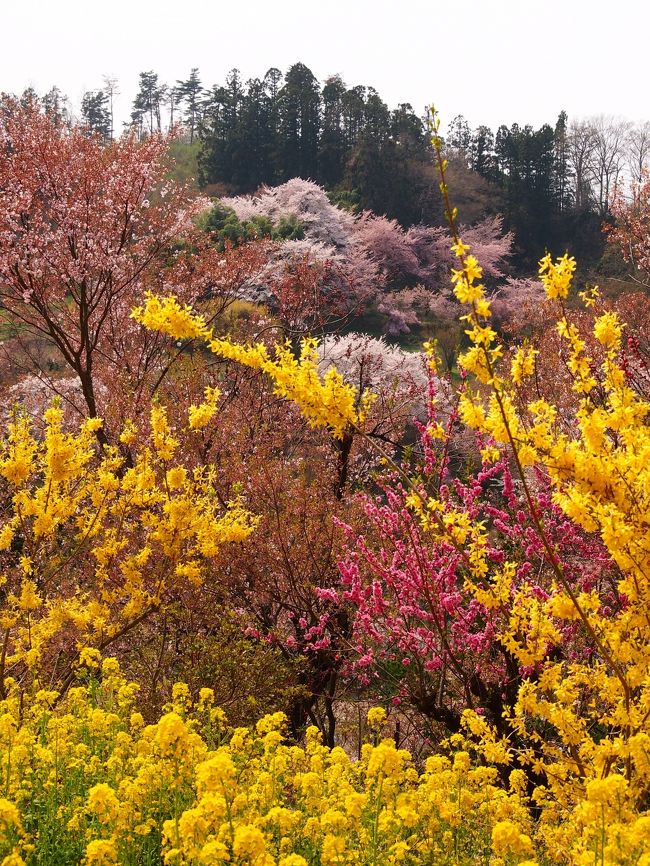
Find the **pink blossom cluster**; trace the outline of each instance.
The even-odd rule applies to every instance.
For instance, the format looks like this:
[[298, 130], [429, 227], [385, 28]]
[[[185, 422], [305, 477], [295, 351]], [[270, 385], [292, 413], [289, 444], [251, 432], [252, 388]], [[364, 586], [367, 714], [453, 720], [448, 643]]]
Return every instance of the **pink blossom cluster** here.
[[[272, 262], [252, 283], [253, 287], [264, 288], [273, 295], [272, 281], [290, 262], [305, 258], [330, 266], [329, 279], [335, 279], [339, 290], [345, 290], [353, 301], [351, 307], [372, 303], [386, 316], [386, 330], [389, 335], [405, 333], [418, 324], [423, 313], [449, 320], [457, 319], [459, 308], [449, 289], [447, 276], [453, 263], [450, 249], [451, 241], [446, 228], [420, 225], [405, 229], [395, 220], [366, 211], [355, 216], [330, 202], [324, 190], [313, 182], [295, 178], [277, 187], [263, 189], [256, 195], [222, 199], [222, 204], [232, 208], [241, 221], [261, 214], [277, 224], [282, 218], [297, 217], [304, 226], [306, 239], [281, 243]], [[494, 281], [503, 278], [502, 266], [512, 250], [512, 233], [503, 233], [503, 220], [499, 217], [490, 217], [474, 225], [461, 227], [462, 235], [482, 264], [486, 277]]]

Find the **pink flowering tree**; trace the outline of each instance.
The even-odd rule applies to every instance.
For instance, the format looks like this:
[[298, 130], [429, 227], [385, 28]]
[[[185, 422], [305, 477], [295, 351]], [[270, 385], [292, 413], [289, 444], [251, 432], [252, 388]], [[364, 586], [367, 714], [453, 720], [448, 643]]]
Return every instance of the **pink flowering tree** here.
[[[263, 299], [270, 299], [279, 310], [282, 306], [272, 279], [285, 283], [284, 274], [300, 259], [326, 266], [327, 278], [321, 283], [321, 291], [312, 293], [321, 302], [328, 296], [338, 299], [339, 313], [331, 316], [332, 321], [344, 321], [367, 305], [373, 305], [385, 318], [385, 331], [390, 337], [405, 333], [421, 323], [423, 315], [438, 318], [445, 327], [457, 319], [460, 309], [448, 288], [447, 276], [452, 263], [449, 234], [446, 228], [420, 225], [405, 229], [396, 221], [367, 211], [355, 216], [332, 204], [322, 188], [310, 181], [294, 179], [277, 187], [264, 189], [256, 195], [222, 199], [222, 204], [233, 209], [240, 221], [263, 215], [276, 225], [282, 220], [296, 217], [304, 228], [305, 238], [301, 241], [288, 241], [279, 245], [272, 264], [254, 282]], [[492, 217], [462, 229], [483, 265], [485, 276], [494, 284], [503, 278], [503, 266], [511, 252], [513, 234], [504, 232], [501, 217]], [[341, 308], [348, 310], [345, 316], [340, 315]], [[345, 297], [348, 304], [340, 304]], [[445, 317], [438, 316], [444, 309]]]
[[254, 195], [221, 199], [221, 204], [234, 210], [239, 220], [249, 220], [255, 216], [266, 216], [275, 224], [279, 224], [281, 220], [296, 217], [303, 226], [307, 237], [336, 249], [343, 249], [347, 247], [355, 219], [349, 212], [332, 204], [329, 200], [323, 188], [310, 181], [294, 178], [276, 187], [263, 187], [261, 191]]
[[[341, 616], [340, 609], [347, 611], [347, 634], [338, 636], [345, 673], [371, 699], [385, 701], [430, 721], [432, 731], [459, 731], [463, 709], [475, 709], [516, 747], [516, 733], [507, 720], [523, 678], [533, 678], [543, 669], [544, 661], [522, 667], [501, 635], [505, 634], [517, 592], [544, 601], [555, 593], [553, 567], [507, 459], [492, 460], [488, 443], [478, 442], [484, 457], [469, 455], [470, 472], [466, 474], [451, 452], [459, 421], [453, 409], [445, 418], [432, 416], [420, 426], [419, 461], [410, 475], [418, 481], [406, 485], [399, 474], [386, 473], [376, 494], [363, 493], [357, 498], [366, 520], [344, 525], [347, 551], [339, 561], [340, 581], [318, 592], [321, 599], [331, 605], [333, 620], [324, 619], [315, 637], [320, 640]], [[544, 516], [544, 529], [577, 592], [597, 591], [605, 607], [615, 608], [621, 603], [615, 593], [615, 568], [601, 542], [583, 531], [554, 505], [548, 478], [540, 471], [531, 470], [530, 485], [534, 492], [536, 510]], [[483, 597], [468, 585], [470, 548], [455, 540], [450, 532], [436, 532], [436, 520], [448, 527], [481, 524], [489, 528], [488, 561], [495, 574], [513, 568], [509, 593], [495, 603], [490, 591]], [[557, 620], [562, 641], [547, 646], [548, 658], [586, 659], [594, 648], [575, 621]], [[413, 511], [413, 499], [434, 493], [442, 509], [427, 531]], [[431, 380], [430, 395], [436, 399], [437, 383]]]
[[[43, 112], [37, 104], [7, 101], [0, 125], [0, 297], [4, 317], [22, 336], [31, 335], [54, 346], [68, 371], [78, 380], [81, 400], [71, 399], [77, 410], [93, 417], [104, 413], [106, 399], [124, 393], [124, 388], [137, 391], [148, 374], [153, 374], [164, 343], [157, 335], [146, 334], [129, 316], [147, 288], [175, 291], [184, 299], [206, 293], [215, 282], [216, 257], [201, 259], [200, 266], [188, 240], [199, 237], [192, 227], [192, 218], [202, 206], [182, 185], [168, 181], [167, 141], [155, 134], [139, 144], [129, 135], [107, 145], [78, 126], [68, 126]], [[51, 381], [47, 370], [41, 370], [43, 382]], [[106, 429], [98, 435], [106, 440]]]
[[645, 169], [640, 172], [639, 182], [630, 185], [628, 191], [621, 186], [616, 191], [611, 206], [611, 211], [615, 221], [614, 225], [605, 227], [610, 239], [619, 249], [624, 259], [633, 269], [632, 277], [646, 285], [650, 284], [650, 173]]

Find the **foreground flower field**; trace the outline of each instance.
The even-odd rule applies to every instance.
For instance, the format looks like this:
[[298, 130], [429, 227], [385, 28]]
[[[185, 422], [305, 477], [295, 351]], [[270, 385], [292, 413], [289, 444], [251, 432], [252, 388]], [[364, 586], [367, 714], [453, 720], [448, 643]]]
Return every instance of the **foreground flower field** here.
[[445, 753], [434, 756], [418, 771], [408, 752], [380, 734], [386, 715], [382, 709], [370, 710], [368, 722], [375, 741], [363, 745], [361, 758], [353, 761], [342, 748], [324, 748], [316, 728], [308, 729], [304, 746], [283, 739], [284, 716], [280, 713], [263, 717], [252, 728], [229, 728], [209, 689], [203, 690], [194, 704], [185, 685], [176, 684], [171, 705], [156, 723], [147, 726], [136, 708], [138, 687], [125, 681], [115, 660], [89, 650], [82, 653], [78, 677], [87, 682], [72, 689], [55, 710], [56, 693], [42, 690], [27, 709], [16, 694], [6, 698], [0, 720], [3, 791], [0, 807], [3, 863], [12, 866], [22, 863], [160, 864], [257, 864], [261, 866], [330, 866], [334, 864], [539, 863], [553, 862], [647, 864], [650, 841], [650, 818], [637, 815], [627, 801], [627, 781], [617, 774], [588, 784], [584, 801], [563, 818], [549, 810], [541, 823], [531, 817], [523, 772], [512, 770], [505, 786], [494, 768], [476, 763], [455, 737]]

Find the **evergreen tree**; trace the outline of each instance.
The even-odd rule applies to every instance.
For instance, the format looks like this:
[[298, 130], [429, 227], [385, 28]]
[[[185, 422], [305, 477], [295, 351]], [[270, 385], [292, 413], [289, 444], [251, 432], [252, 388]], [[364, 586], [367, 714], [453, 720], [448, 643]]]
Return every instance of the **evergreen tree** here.
[[364, 93], [365, 97], [362, 118], [355, 118], [355, 140], [348, 163], [346, 175], [347, 184], [350, 188], [359, 190], [362, 207], [381, 214], [392, 214], [393, 191], [394, 175], [390, 173], [389, 164], [395, 162], [392, 141], [390, 148], [390, 111], [373, 88], [355, 88], [355, 96]]
[[346, 177], [348, 187], [358, 192], [362, 207], [398, 220], [402, 225], [411, 225], [431, 216], [430, 190], [432, 182], [427, 140], [421, 120], [415, 116], [409, 104], [402, 104], [392, 114], [374, 89], [367, 88], [363, 123], [348, 162]]
[[359, 85], [347, 90], [342, 97], [342, 107], [344, 140], [348, 153], [356, 145], [359, 138], [364, 127], [365, 117], [365, 110], [366, 88]]
[[46, 113], [58, 122], [69, 124], [71, 119], [68, 99], [66, 95], [61, 92], [59, 88], [55, 85], [43, 96], [41, 101]]
[[263, 97], [266, 107], [268, 130], [268, 139], [265, 145], [265, 169], [264, 182], [271, 184], [276, 183], [280, 176], [281, 145], [280, 140], [281, 117], [280, 104], [280, 93], [282, 86], [282, 73], [277, 67], [271, 67], [265, 74], [263, 81]]
[[568, 126], [568, 117], [566, 112], [562, 111], [558, 117], [554, 132], [554, 174], [553, 195], [555, 207], [558, 213], [562, 214], [567, 212], [572, 205], [571, 184], [571, 173], [569, 157]]
[[536, 131], [529, 125], [522, 128], [516, 123], [510, 128], [500, 126], [495, 139], [495, 152], [498, 181], [505, 193], [505, 214], [508, 227], [514, 229], [519, 246], [524, 248], [526, 261], [538, 260], [552, 236], [552, 220], [555, 209], [555, 136], [553, 128], [546, 124]]
[[265, 183], [272, 183], [276, 170], [275, 161], [277, 154], [276, 130], [274, 126], [277, 122], [277, 118], [273, 116], [272, 106], [268, 98], [264, 80], [252, 79], [247, 82], [242, 102], [238, 126], [239, 130], [239, 149], [235, 157], [234, 178], [240, 190], [251, 191]]
[[141, 138], [144, 134], [151, 134], [155, 131], [160, 132], [162, 129], [161, 108], [167, 89], [165, 85], [159, 83], [157, 74], [152, 71], [139, 73], [139, 90], [134, 100], [131, 116], [131, 124]]
[[318, 173], [318, 150], [320, 126], [321, 95], [318, 83], [312, 72], [301, 62], [290, 67], [285, 77], [284, 85], [279, 93], [280, 125], [282, 154], [281, 164], [282, 176], [284, 180], [294, 177], [301, 177], [305, 179], [316, 178]]
[[496, 171], [495, 144], [495, 140], [494, 135], [491, 129], [485, 125], [481, 125], [475, 129], [470, 139], [469, 152], [469, 164], [471, 168], [483, 177], [489, 179], [494, 179]]
[[176, 95], [176, 103], [185, 102], [185, 109], [183, 115], [183, 120], [189, 131], [191, 144], [193, 142], [198, 130], [201, 117], [202, 99], [204, 92], [199, 76], [198, 68], [192, 68], [189, 78], [184, 81], [178, 80], [173, 91]]
[[390, 134], [405, 158], [410, 158], [420, 160], [429, 158], [429, 142], [422, 119], [416, 115], [411, 104], [402, 102], [391, 114]]
[[103, 75], [104, 86], [103, 91], [105, 92], [108, 98], [108, 108], [110, 115], [110, 133], [109, 137], [112, 141], [114, 137], [114, 97], [119, 94], [118, 81], [114, 76], [108, 75]]
[[448, 151], [453, 155], [461, 159], [469, 163], [471, 143], [472, 138], [469, 125], [463, 114], [458, 114], [451, 122], [448, 127], [446, 143]]
[[322, 90], [322, 124], [319, 148], [319, 164], [318, 181], [329, 188], [335, 187], [341, 182], [349, 149], [345, 139], [343, 115], [343, 101], [346, 90], [345, 85], [339, 76], [334, 76], [327, 79]]
[[110, 140], [111, 136], [112, 126], [109, 97], [107, 93], [101, 89], [97, 91], [84, 93], [81, 105], [81, 114], [83, 122], [90, 132], [98, 134], [106, 141]]

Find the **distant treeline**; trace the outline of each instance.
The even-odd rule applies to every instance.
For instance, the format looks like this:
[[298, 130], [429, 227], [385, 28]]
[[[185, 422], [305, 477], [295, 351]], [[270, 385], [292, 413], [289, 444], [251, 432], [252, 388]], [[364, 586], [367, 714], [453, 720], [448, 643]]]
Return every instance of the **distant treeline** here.
[[[296, 176], [316, 181], [327, 189], [334, 201], [354, 209], [369, 209], [396, 219], [404, 226], [419, 223], [438, 224], [443, 216], [424, 113], [420, 116], [408, 102], [391, 110], [374, 88], [360, 85], [348, 88], [339, 76], [330, 77], [321, 85], [308, 67], [296, 62], [285, 74], [273, 67], [262, 77], [244, 81], [234, 68], [223, 83], [205, 88], [195, 67], [187, 78], [169, 86], [160, 82], [154, 71], [140, 73], [139, 89], [132, 106], [129, 127], [142, 137], [181, 122], [185, 126], [188, 144], [197, 151], [198, 183], [213, 195], [248, 193], [263, 185], [276, 185]], [[461, 214], [467, 221], [492, 213], [503, 213], [507, 227], [515, 231], [517, 256], [522, 267], [534, 262], [547, 246], [570, 249], [592, 264], [602, 256], [602, 224], [609, 219], [609, 207], [614, 191], [623, 178], [636, 182], [642, 175], [650, 155], [650, 123], [637, 126], [605, 117], [571, 123], [563, 111], [554, 123], [535, 129], [530, 126], [500, 126], [496, 132], [485, 126], [473, 129], [460, 114], [449, 124], [446, 140], [453, 192]], [[103, 88], [85, 94], [81, 107], [82, 121], [107, 139], [113, 138], [113, 102], [118, 83], [107, 77]], [[47, 110], [65, 112], [65, 99], [55, 88], [42, 99]]]

